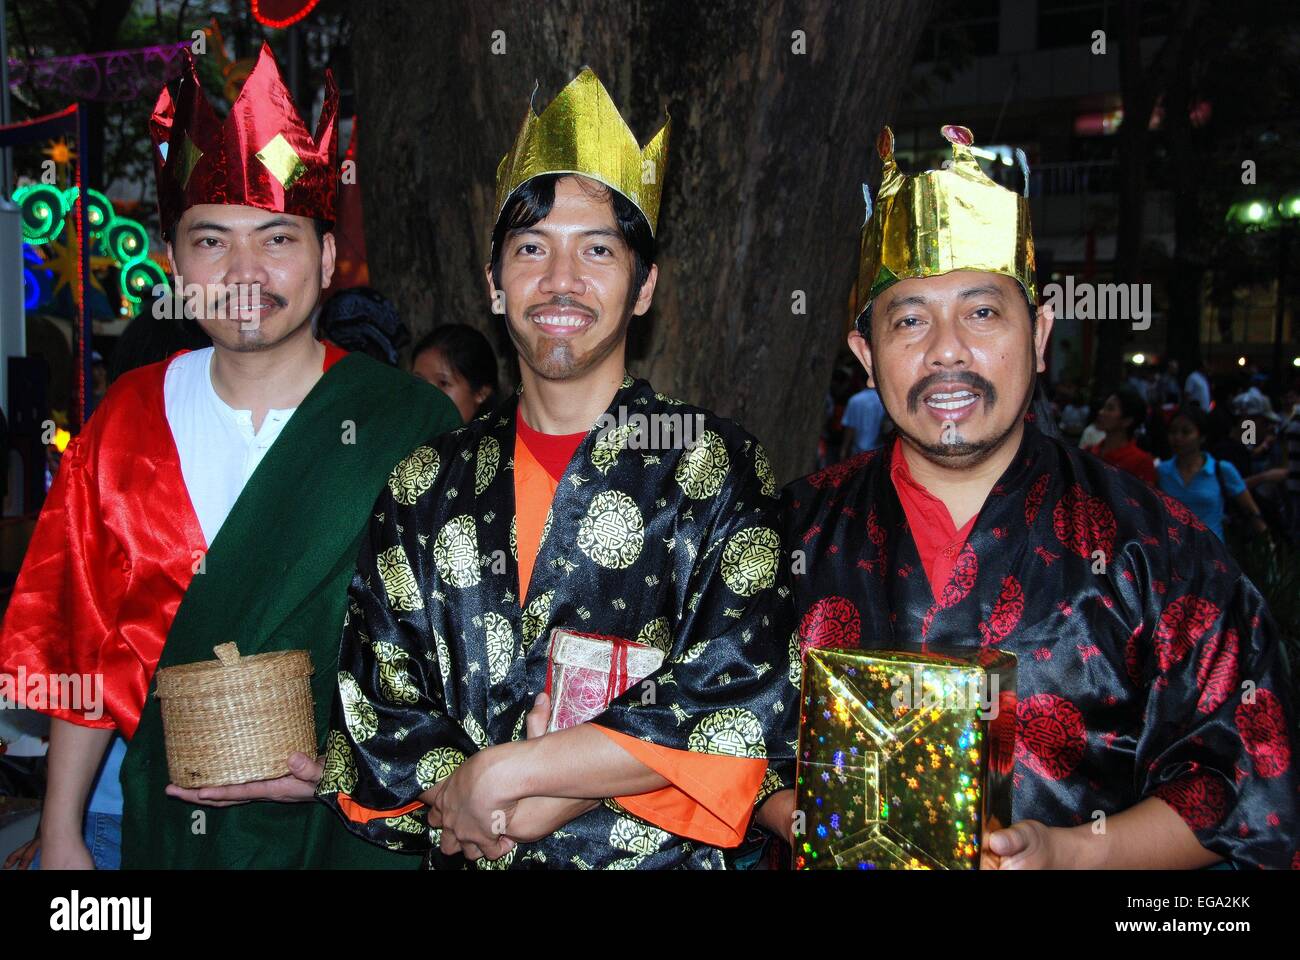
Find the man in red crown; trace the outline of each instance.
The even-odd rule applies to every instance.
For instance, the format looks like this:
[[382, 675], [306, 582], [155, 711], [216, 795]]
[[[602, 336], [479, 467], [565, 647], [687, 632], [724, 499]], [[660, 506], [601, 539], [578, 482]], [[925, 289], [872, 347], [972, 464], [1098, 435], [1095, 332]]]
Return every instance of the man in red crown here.
[[[320, 767], [315, 758], [295, 753], [281, 779], [233, 787], [186, 790], [170, 785], [158, 701], [147, 694], [157, 667], [212, 659], [214, 645], [234, 640], [243, 654], [307, 648], [316, 669], [312, 681], [319, 737], [327, 726], [348, 582], [372, 501], [390, 469], [412, 446], [460, 423], [449, 399], [417, 379], [316, 338], [312, 317], [333, 272], [338, 95], [331, 76], [314, 137], [298, 114], [266, 45], [225, 121], [214, 115], [190, 62], [174, 97], [164, 88], [151, 117], [160, 218], [181, 299], [213, 342], [212, 348], [182, 353], [119, 378], [66, 454], [34, 534], [0, 637], [0, 676], [24, 676], [13, 697], [52, 716], [49, 785], [40, 833], [45, 868], [91, 866], [80, 828], [88, 789], [115, 729], [129, 740], [122, 772], [124, 867], [406, 867], [410, 862], [352, 836], [312, 795]], [[32, 677], [45, 678], [44, 690], [60, 689], [58, 678], [80, 677], [103, 697], [32, 697]]]

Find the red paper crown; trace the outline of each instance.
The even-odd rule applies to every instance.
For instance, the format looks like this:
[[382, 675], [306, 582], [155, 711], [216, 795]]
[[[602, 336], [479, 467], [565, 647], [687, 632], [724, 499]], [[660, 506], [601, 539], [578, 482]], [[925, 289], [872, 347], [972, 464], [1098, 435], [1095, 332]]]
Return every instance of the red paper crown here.
[[224, 122], [217, 118], [203, 91], [190, 54], [174, 100], [165, 86], [159, 96], [150, 122], [161, 225], [164, 231], [171, 229], [184, 211], [195, 204], [241, 205], [333, 222], [335, 215], [338, 93], [331, 72], [326, 70], [324, 102], [314, 138], [302, 120], [269, 46], [264, 42], [255, 65]]

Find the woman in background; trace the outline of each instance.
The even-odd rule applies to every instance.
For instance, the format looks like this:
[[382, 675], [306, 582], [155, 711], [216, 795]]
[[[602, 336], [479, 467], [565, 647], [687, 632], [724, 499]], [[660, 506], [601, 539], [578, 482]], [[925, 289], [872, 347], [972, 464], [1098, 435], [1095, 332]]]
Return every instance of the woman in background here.
[[1109, 396], [1098, 412], [1095, 423], [1105, 434], [1105, 438], [1098, 444], [1085, 448], [1088, 452], [1154, 486], [1156, 481], [1154, 460], [1151, 454], [1138, 446], [1134, 438], [1136, 431], [1145, 421], [1147, 414], [1147, 404], [1135, 389], [1125, 385]]
[[1157, 465], [1158, 489], [1183, 503], [1222, 540], [1224, 536], [1224, 516], [1228, 499], [1234, 500], [1249, 519], [1252, 530], [1258, 533], [1267, 533], [1268, 527], [1238, 470], [1229, 462], [1217, 460], [1202, 448], [1208, 438], [1208, 418], [1205, 412], [1195, 407], [1185, 407], [1171, 420], [1168, 439], [1174, 457]]
[[495, 408], [498, 401], [498, 365], [496, 356], [486, 337], [476, 329], [466, 324], [446, 324], [436, 328], [417, 343], [412, 352], [412, 372], [444, 392], [455, 404], [463, 420], [467, 422]]

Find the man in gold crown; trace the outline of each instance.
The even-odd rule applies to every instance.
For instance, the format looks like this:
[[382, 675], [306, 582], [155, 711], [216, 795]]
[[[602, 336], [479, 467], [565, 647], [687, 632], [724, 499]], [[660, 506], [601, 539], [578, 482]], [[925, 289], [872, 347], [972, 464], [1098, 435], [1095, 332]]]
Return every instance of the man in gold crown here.
[[340, 665], [338, 703], [319, 793], [359, 834], [401, 849], [428, 853], [433, 868], [605, 868], [724, 867], [723, 850], [742, 841], [756, 800], [775, 784], [767, 761], [791, 757], [783, 727], [785, 614], [778, 588], [777, 490], [763, 450], [754, 438], [729, 421], [662, 395], [624, 371], [627, 327], [650, 309], [657, 279], [655, 237], [668, 141], [667, 125], [642, 150], [595, 74], [585, 68], [539, 116], [530, 107], [515, 144], [497, 169], [497, 218], [485, 277], [494, 310], [504, 316], [520, 362], [522, 389], [500, 408], [411, 456], [395, 470], [377, 505], [352, 587]]
[[170, 784], [158, 698], [148, 696], [155, 668], [213, 659], [213, 646], [235, 639], [243, 655], [288, 649], [308, 649], [316, 669], [312, 682], [320, 743], [334, 694], [337, 641], [351, 570], [374, 493], [409, 447], [461, 422], [445, 395], [410, 376], [316, 338], [311, 317], [333, 271], [338, 97], [331, 78], [314, 137], [300, 118], [266, 45], [225, 120], [215, 117], [190, 61], [173, 95], [164, 88], [152, 116], [160, 220], [184, 307], [212, 339], [212, 348], [183, 352], [120, 377], [67, 451], [36, 528], [0, 635], [0, 677], [79, 678], [91, 688], [63, 702], [33, 696], [30, 681], [16, 698], [53, 716], [48, 789], [40, 831], [44, 868], [91, 866], [81, 827], [88, 790], [115, 730], [130, 742], [106, 764], [113, 781], [121, 764], [122, 864], [127, 867], [406, 867], [410, 861], [359, 841], [312, 797], [320, 768], [316, 752], [285, 757], [283, 778], [203, 790]]
[[[1194, 515], [1141, 482], [1060, 441], [1029, 411], [1054, 320], [1050, 306], [1037, 307], [1028, 201], [988, 179], [972, 153], [970, 130], [953, 126], [943, 128], [954, 156], [943, 168], [905, 177], [894, 163], [892, 135], [886, 127], [879, 143], [884, 179], [864, 227], [849, 346], [863, 364], [900, 436], [890, 449], [867, 453], [791, 484], [783, 494], [785, 546], [803, 553], [793, 577], [797, 631], [791, 647], [791, 683], [798, 684], [801, 653], [810, 647], [959, 649], [1012, 652], [1018, 657], [1013, 756], [992, 758], [1013, 775], [1013, 823], [988, 825], [981, 850], [984, 867], [1201, 867], [1218, 861], [1285, 868], [1298, 862], [1293, 725], [1275, 631], [1260, 595]], [[774, 825], [795, 823], [793, 793], [783, 790], [765, 805], [761, 818]]]

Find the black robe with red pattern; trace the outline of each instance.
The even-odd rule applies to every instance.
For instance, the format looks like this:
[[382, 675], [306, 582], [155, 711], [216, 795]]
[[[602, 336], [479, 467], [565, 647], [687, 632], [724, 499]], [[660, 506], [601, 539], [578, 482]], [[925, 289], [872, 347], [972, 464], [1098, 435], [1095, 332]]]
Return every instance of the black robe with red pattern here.
[[1261, 597], [1218, 540], [1187, 509], [1132, 477], [1027, 425], [1020, 449], [984, 504], [948, 583], [934, 596], [890, 475], [888, 449], [865, 454], [790, 484], [784, 492], [785, 549], [791, 552], [799, 650], [792, 645], [791, 681], [798, 677], [798, 654], [812, 645], [889, 649], [912, 645], [1004, 649], [1018, 656], [1013, 818], [1066, 827], [1123, 811], [1149, 796], [1159, 796], [1182, 816], [1204, 846], [1237, 865], [1300, 866], [1294, 726], [1277, 633]]

